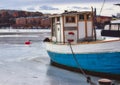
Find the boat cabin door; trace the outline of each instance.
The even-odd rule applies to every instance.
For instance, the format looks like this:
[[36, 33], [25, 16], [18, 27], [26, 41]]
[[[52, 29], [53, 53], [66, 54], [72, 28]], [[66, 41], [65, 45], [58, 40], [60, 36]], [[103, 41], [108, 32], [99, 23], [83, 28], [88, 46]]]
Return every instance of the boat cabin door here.
[[57, 42], [61, 42], [61, 30], [60, 17], [53, 17], [52, 20], [52, 41]]
[[92, 14], [90, 13], [86, 14], [88, 13], [82, 13], [84, 14], [79, 14], [79, 18], [78, 21], [79, 19], [78, 24], [78, 34], [79, 32], [78, 37], [79, 40], [84, 40], [85, 38], [85, 40], [93, 36], [91, 35], [93, 34], [92, 31], [93, 33], [92, 27], [93, 29], [92, 24], [92, 17], [91, 19]]
[[56, 36], [57, 42], [61, 42], [61, 28], [60, 30], [61, 27], [59, 23], [57, 26], [56, 24]]

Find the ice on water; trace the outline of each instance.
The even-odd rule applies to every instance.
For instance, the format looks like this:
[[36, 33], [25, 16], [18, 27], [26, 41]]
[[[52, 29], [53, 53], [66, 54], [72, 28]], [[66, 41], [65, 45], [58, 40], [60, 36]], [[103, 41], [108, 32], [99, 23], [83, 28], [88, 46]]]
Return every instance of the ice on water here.
[[[0, 43], [0, 85], [91, 85], [87, 83], [85, 77], [81, 74], [76, 73], [65, 70], [51, 66], [49, 63], [50, 63], [50, 60], [47, 53], [45, 49], [45, 46], [43, 42], [42, 41], [44, 35], [47, 35], [45, 34], [41, 34], [43, 35], [39, 35], [37, 39], [36, 37], [36, 41], [33, 37], [29, 39], [31, 39], [33, 40], [31, 46], [25, 45], [23, 41], [29, 38], [19, 37], [18, 37], [16, 42], [16, 38], [12, 37], [11, 36], [12, 41], [8, 40], [10, 41], [4, 40], [7, 38], [0, 37], [0, 41], [1, 39], [2, 43]], [[93, 77], [92, 76], [92, 80], [96, 83], [99, 78]], [[40, 37], [41, 36], [43, 37]]]

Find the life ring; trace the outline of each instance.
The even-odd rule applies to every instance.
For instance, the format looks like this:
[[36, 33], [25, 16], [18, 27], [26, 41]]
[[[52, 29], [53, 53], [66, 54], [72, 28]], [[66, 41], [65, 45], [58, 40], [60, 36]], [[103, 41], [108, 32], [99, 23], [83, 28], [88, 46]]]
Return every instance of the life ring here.
[[68, 37], [67, 41], [70, 42], [74, 42], [74, 39], [71, 38], [74, 37], [75, 33], [74, 35], [74, 32], [68, 32], [69, 39]]
[[69, 35], [74, 35], [74, 32], [68, 32]]
[[66, 40], [69, 42], [73, 42], [75, 40], [71, 39]]

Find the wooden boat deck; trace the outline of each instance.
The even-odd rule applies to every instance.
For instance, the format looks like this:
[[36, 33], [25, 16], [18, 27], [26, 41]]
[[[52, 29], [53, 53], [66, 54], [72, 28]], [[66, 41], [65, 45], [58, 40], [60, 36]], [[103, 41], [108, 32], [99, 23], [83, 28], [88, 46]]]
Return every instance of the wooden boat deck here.
[[[115, 41], [120, 41], [120, 38], [117, 38], [117, 39], [109, 39], [109, 40], [97, 40], [95, 41], [95, 40], [94, 41], [79, 41], [77, 43], [71, 43], [72, 45], [76, 45], [76, 44], [98, 44], [98, 43], [115, 42]], [[65, 43], [60, 43], [60, 42], [54, 42], [55, 44], [65, 45], [68, 44], [68, 42]], [[50, 41], [51, 42], [51, 41]], [[52, 43], [53, 43], [53, 42]]]

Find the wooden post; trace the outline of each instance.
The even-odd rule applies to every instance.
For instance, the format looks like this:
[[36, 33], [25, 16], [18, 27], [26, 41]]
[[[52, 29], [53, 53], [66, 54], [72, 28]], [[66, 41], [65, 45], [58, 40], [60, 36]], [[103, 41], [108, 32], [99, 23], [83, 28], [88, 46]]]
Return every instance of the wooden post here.
[[108, 79], [102, 79], [98, 80], [99, 85], [112, 85], [112, 81]]

